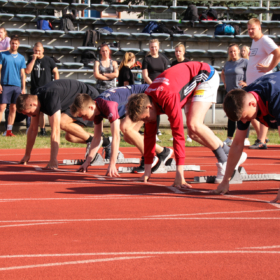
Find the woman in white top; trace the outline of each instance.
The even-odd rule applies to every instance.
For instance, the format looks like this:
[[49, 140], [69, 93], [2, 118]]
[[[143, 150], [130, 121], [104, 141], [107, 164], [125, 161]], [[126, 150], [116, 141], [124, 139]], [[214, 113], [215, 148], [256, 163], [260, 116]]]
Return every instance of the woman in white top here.
[[7, 35], [7, 32], [5, 28], [1, 27], [0, 30], [0, 52], [7, 51], [10, 49], [10, 39]]

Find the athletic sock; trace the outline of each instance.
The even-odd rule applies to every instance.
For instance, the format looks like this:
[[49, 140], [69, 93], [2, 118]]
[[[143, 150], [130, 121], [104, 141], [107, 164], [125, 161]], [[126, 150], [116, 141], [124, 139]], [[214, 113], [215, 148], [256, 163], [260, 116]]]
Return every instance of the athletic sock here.
[[7, 130], [8, 130], [12, 131], [13, 125], [7, 125]]
[[230, 148], [227, 144], [223, 143], [223, 147], [222, 147], [226, 155], [228, 155]]
[[223, 163], [227, 161], [227, 156], [225, 152], [221, 146], [220, 146], [215, 150], [213, 150], [213, 152], [218, 161], [218, 162]]
[[104, 137], [103, 135], [103, 142], [102, 147], [107, 147], [110, 143], [109, 137]]
[[92, 141], [93, 137], [91, 135], [86, 141], [86, 143], [90, 143]]

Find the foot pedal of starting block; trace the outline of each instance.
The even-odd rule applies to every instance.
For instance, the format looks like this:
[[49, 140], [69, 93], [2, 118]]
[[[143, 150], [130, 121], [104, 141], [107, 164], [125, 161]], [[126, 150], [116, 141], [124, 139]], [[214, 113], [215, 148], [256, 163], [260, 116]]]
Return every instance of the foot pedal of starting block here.
[[91, 162], [90, 165], [93, 166], [101, 166], [105, 165], [104, 159], [102, 157], [98, 152], [95, 157]]
[[[166, 165], [167, 170], [168, 172], [172, 172], [176, 171], [176, 161], [172, 158], [171, 158], [167, 160], [165, 165]], [[200, 168], [200, 166], [196, 165], [184, 165], [184, 171], [201, 171]]]
[[65, 159], [61, 165], [81, 165], [83, 164], [85, 160], [80, 159], [76, 160], [69, 160]]
[[[134, 158], [125, 158], [121, 159], [117, 159], [116, 164], [126, 164], [130, 163], [134, 164], [138, 164], [140, 163], [140, 159]], [[111, 163], [110, 162], [110, 160], [104, 159], [104, 163], [107, 164]]]
[[119, 167], [118, 172], [121, 173], [132, 173], [134, 167]]

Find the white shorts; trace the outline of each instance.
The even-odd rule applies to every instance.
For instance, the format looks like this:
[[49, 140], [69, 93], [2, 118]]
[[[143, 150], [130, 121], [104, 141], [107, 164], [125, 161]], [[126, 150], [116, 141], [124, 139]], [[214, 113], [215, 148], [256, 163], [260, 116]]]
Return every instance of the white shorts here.
[[193, 102], [207, 102], [216, 103], [217, 99], [217, 94], [219, 86], [220, 80], [219, 73], [216, 71], [210, 79], [206, 81], [201, 83], [195, 90], [193, 94], [191, 99], [185, 104], [184, 108], [186, 115], [189, 110], [192, 101]]

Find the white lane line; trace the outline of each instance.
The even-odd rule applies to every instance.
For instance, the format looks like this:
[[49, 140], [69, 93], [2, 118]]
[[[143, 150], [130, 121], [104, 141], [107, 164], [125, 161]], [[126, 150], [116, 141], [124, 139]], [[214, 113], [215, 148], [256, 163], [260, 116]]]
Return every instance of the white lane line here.
[[28, 258], [61, 257], [72, 257], [95, 256], [146, 256], [169, 255], [180, 255], [203, 254], [257, 254], [280, 254], [280, 250], [278, 251], [266, 251], [236, 250], [215, 250], [213, 251], [150, 251], [128, 252], [105, 252], [83, 253], [76, 253], [54, 254], [37, 254], [15, 255], [4, 255], [0, 256], [0, 259], [21, 258]]
[[66, 223], [64, 222], [46, 222], [44, 223], [34, 223], [20, 224], [10, 225], [6, 225], [0, 226], [0, 228], [14, 227], [27, 226], [42, 225], [58, 224]]
[[280, 209], [280, 204], [272, 203], [269, 202], [271, 201], [268, 201], [257, 199], [245, 197], [240, 196], [230, 195], [226, 194], [228, 195], [225, 195], [225, 197], [231, 197], [235, 198], [244, 199], [246, 200], [259, 202], [264, 203], [270, 204], [270, 205]]
[[200, 221], [209, 220], [215, 220], [219, 221], [224, 220], [280, 220], [280, 217], [152, 217], [154, 218], [144, 217], [137, 218], [133, 217], [135, 218], [106, 218], [84, 219], [68, 219], [46, 220], [4, 220], [0, 221], [0, 223], [26, 223], [47, 222], [90, 222], [117, 221], [147, 221], [168, 220], [196, 220]]
[[253, 210], [237, 211], [219, 212], [213, 212], [197, 213], [179, 214], [163, 215], [159, 215], [147, 216], [150, 217], [161, 217], [184, 216], [190, 216], [205, 215], [209, 215], [226, 214], [233, 214], [250, 213], [259, 213], [275, 211], [280, 211], [280, 209], [266, 209], [264, 210]]
[[138, 257], [120, 257], [114, 258], [98, 259], [94, 259], [78, 261], [61, 262], [55, 263], [50, 263], [33, 265], [19, 266], [8, 267], [0, 268], [0, 271], [14, 270], [19, 269], [27, 269], [31, 268], [48, 267], [56, 266], [69, 265], [85, 264], [101, 262], [113, 261], [126, 260], [140, 259], [144, 258], [148, 258], [150, 256], [140, 256]]
[[27, 198], [7, 199], [0, 199], [0, 204], [1, 202], [5, 203], [8, 202], [27, 201], [50, 201], [55, 200], [53, 201], [68, 200], [112, 200], [131, 199], [143, 199], [141, 200], [148, 199], [170, 199], [170, 198], [174, 199], [178, 199], [178, 197], [172, 196], [167, 197], [159, 196], [150, 196], [146, 194], [140, 194], [144, 196], [145, 197], [131, 195], [125, 196], [113, 197], [115, 196], [109, 196], [103, 195], [105, 196], [88, 197], [68, 198]]
[[256, 247], [251, 247], [237, 248], [238, 249], [243, 249], [241, 250], [246, 249], [267, 249], [280, 248], [280, 245], [276, 245], [272, 246], [268, 246]]
[[35, 166], [31, 166], [37, 171], [41, 171], [43, 169], [41, 167], [37, 166], [33, 165]]
[[[82, 181], [81, 180], [77, 181], [62, 181], [44, 182], [43, 183], [45, 185], [63, 184], [82, 184], [89, 185], [96, 184], [96, 182], [94, 181], [90, 182], [86, 181]], [[7, 185], [5, 186], [14, 186], [12, 185], [18, 186], [19, 184], [17, 183], [7, 184], [9, 183], [1, 183], [1, 186]], [[21, 182], [20, 181], [20, 186], [25, 185], [30, 185], [31, 182]], [[43, 182], [32, 182], [32, 185], [42, 185], [42, 183]]]

